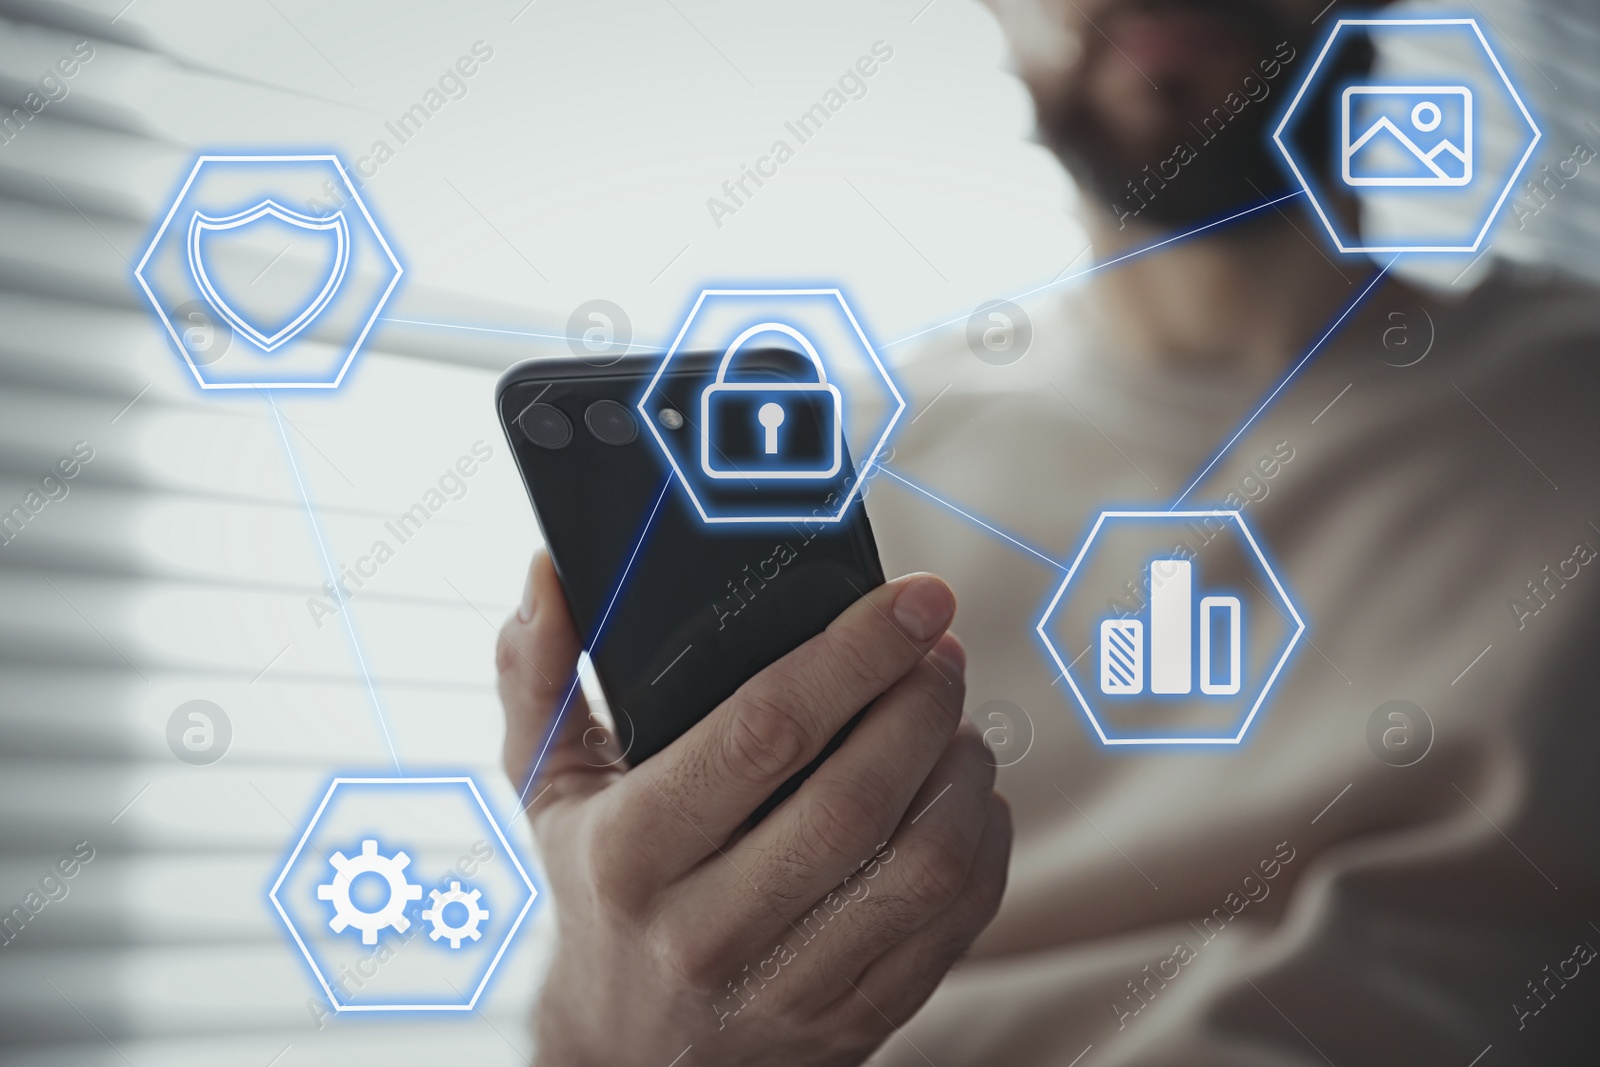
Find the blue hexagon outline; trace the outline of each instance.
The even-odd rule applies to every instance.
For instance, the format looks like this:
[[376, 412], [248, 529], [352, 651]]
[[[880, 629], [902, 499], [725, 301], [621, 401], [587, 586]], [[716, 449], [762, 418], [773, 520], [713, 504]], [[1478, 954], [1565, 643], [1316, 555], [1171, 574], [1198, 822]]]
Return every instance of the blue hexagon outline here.
[[[1239, 745], [1307, 627], [1238, 510], [1163, 511], [1105, 511], [1100, 514], [1035, 629], [1067, 682], [1102, 743], [1106, 745]], [[1173, 519], [1206, 517], [1230, 519], [1237, 525], [1297, 626], [1234, 737], [1112, 738], [1108, 737], [1060, 653], [1047, 632], [1047, 627], [1075, 574], [1088, 553], [1106, 518], [1150, 518]]]
[[[1448, 19], [1341, 19], [1336, 22], [1273, 134], [1274, 141], [1340, 252], [1345, 253], [1453, 253], [1476, 252], [1501, 211], [1503, 205], [1542, 138], [1542, 133], [1474, 17]], [[1429, 246], [1389, 246], [1347, 245], [1325, 211], [1282, 138], [1282, 134], [1297, 110], [1305, 92], [1343, 28], [1347, 26], [1389, 26], [1394, 25], [1469, 25], [1533, 135], [1523, 155], [1511, 172], [1504, 187], [1471, 245]]]
[[[337, 389], [405, 271], [335, 153], [290, 155], [202, 155], [198, 157], [188, 177], [173, 199], [169, 211], [156, 231], [133, 273], [201, 389]], [[324, 161], [332, 164], [394, 269], [391, 281], [374, 305], [369, 317], [350, 347], [334, 379], [330, 382], [283, 383], [209, 383], [189, 353], [143, 274], [144, 268], [170, 225], [177, 208], [205, 165], [214, 162], [310, 162]]]
[[[371, 778], [335, 777], [267, 895], [284, 922], [337, 1014], [345, 1012], [392, 1011], [472, 1011], [538, 895], [537, 889], [469, 776], [453, 777], [385, 777]], [[465, 1004], [345, 1005], [334, 993], [292, 919], [276, 895], [298, 858], [333, 794], [342, 785], [425, 785], [464, 784], [471, 793], [529, 892], [529, 897], [508, 930], [476, 989]]]
[[[699, 295], [649, 383], [635, 406], [703, 521], [708, 524], [801, 522], [812, 523], [839, 523], [873, 468], [896, 424], [906, 408], [906, 402], [859, 323], [839, 288], [810, 288], [806, 289], [703, 289]], [[660, 381], [706, 298], [724, 296], [831, 296], [836, 300], [897, 405], [865, 462], [858, 467], [850, 488], [836, 514], [820, 518], [814, 514], [787, 516], [712, 516], [707, 512], [691, 482], [684, 474], [675, 455], [656, 427], [648, 409], [647, 401]]]

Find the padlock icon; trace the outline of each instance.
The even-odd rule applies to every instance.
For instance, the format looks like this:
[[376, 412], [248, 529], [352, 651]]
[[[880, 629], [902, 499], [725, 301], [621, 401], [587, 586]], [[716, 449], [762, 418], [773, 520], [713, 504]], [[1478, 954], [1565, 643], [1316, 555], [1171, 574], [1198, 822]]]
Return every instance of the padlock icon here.
[[[797, 330], [782, 323], [764, 322], [742, 331], [725, 350], [714, 381], [701, 393], [701, 469], [712, 479], [828, 479], [838, 474], [842, 467], [843, 443], [842, 397], [839, 390], [827, 381], [825, 366], [812, 342]], [[747, 340], [766, 331], [781, 333], [796, 341], [818, 373], [816, 382], [785, 382], [727, 381], [729, 366]]]

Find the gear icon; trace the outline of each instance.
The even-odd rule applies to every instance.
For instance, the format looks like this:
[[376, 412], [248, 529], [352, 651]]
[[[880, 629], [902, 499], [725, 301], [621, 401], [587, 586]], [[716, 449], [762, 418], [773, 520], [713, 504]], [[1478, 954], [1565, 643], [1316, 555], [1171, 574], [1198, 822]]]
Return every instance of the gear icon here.
[[[480, 938], [479, 924], [489, 918], [489, 913], [478, 905], [481, 890], [473, 889], [470, 893], [462, 890], [459, 881], [451, 881], [449, 891], [430, 890], [432, 907], [421, 912], [421, 917], [431, 923], [430, 938], [435, 941], [448, 937], [451, 949], [460, 949], [462, 937], [468, 937], [475, 941]], [[445, 906], [453, 903], [464, 905], [467, 917], [458, 925], [450, 925], [444, 918]]]
[[[328, 924], [336, 934], [351, 926], [362, 931], [362, 944], [376, 945], [378, 933], [388, 927], [402, 933], [412, 925], [403, 912], [408, 901], [421, 899], [422, 887], [407, 882], [403, 873], [411, 859], [401, 850], [391, 858], [379, 854], [377, 840], [363, 840], [361, 855], [352, 859], [337, 851], [329, 861], [336, 871], [333, 882], [317, 887], [317, 898], [333, 902], [335, 913]], [[355, 878], [366, 873], [378, 874], [388, 882], [389, 898], [379, 910], [369, 912], [357, 907], [351, 899], [351, 885]]]

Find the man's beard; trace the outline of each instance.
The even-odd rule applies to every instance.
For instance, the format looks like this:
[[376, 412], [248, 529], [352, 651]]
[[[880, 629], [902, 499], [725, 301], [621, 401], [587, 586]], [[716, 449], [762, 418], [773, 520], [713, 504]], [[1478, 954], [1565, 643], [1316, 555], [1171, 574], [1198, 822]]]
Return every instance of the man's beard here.
[[[1240, 65], [1235, 83], [1222, 90], [1181, 81], [1160, 85], [1161, 98], [1173, 102], [1174, 118], [1163, 138], [1172, 142], [1133, 144], [1104, 117], [1086, 83], [1059, 108], [1040, 116], [1044, 138], [1092, 198], [1108, 208], [1115, 219], [1131, 217], [1166, 229], [1204, 223], [1247, 205], [1282, 195], [1292, 188], [1267, 134], [1280, 107], [1280, 95], [1299, 72], [1293, 61], [1305, 53], [1305, 34], [1287, 25], [1279, 11], [1261, 0], [1127, 0], [1107, 13], [1203, 12], [1227, 27], [1227, 33], [1240, 41], [1243, 54], [1256, 56], [1262, 66]], [[1280, 42], [1293, 47], [1290, 63], [1281, 63]], [[1263, 77], [1269, 61], [1278, 70], [1274, 78]]]
[[1251, 101], [1218, 132], [1196, 125], [1181, 141], [1189, 150], [1180, 154], [1176, 143], [1151, 158], [1132, 158], [1100, 122], [1093, 109], [1076, 102], [1043, 131], [1049, 143], [1090, 196], [1110, 209], [1112, 217], [1122, 221], [1130, 217], [1161, 228], [1176, 228], [1208, 222], [1247, 205], [1283, 195], [1291, 190], [1267, 137], [1274, 111], [1264, 101]]

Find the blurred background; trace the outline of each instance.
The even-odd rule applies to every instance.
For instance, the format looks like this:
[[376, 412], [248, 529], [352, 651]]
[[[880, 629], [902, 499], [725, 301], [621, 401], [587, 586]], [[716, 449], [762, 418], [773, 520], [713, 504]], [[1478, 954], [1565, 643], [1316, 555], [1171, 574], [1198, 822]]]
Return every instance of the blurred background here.
[[[492, 383], [516, 359], [566, 352], [572, 314], [593, 299], [617, 305], [633, 345], [665, 345], [701, 286], [759, 281], [841, 284], [880, 352], [903, 357], [923, 331], [1088, 264], [1073, 188], [1051, 155], [1031, 141], [1032, 113], [989, 12], [972, 0], [739, 4], [731, 0], [518, 0], [442, 3], [117, 0], [61, 4], [0, 0], [0, 111], [18, 108], [63, 55], [93, 51], [43, 109], [0, 142], [0, 504], [9, 509], [64, 455], [91, 453], [78, 475], [0, 550], [0, 911], [20, 903], [49, 865], [85, 842], [93, 857], [0, 953], [0, 1059], [13, 1064], [309, 1064], [342, 1061], [528, 1063], [524, 1018], [543, 937], [537, 905], [476, 1012], [440, 1017], [324, 1018], [312, 978], [266, 894], [331, 777], [392, 768], [375, 701], [404, 767], [473, 774], [500, 819], [517, 805], [497, 766], [501, 716], [493, 689], [493, 631], [514, 605], [538, 534], [491, 409]], [[360, 190], [406, 273], [339, 391], [277, 395], [284, 437], [263, 394], [200, 392], [134, 284], [132, 270], [199, 152], [336, 151], [350, 165], [390, 143]], [[1532, 166], [1568, 159], [1579, 142], [1600, 149], [1600, 21], [1581, 0], [1481, 0], [1480, 14], [1546, 134]], [[1541, 262], [1600, 279], [1600, 179], [1586, 166], [1555, 213], [1500, 220], [1488, 256]], [[352, 561], [476, 446], [491, 457], [343, 608], [350, 623], [311, 610], [327, 576], [317, 536], [335, 561]], [[731, 214], [707, 207], [752, 162], [878, 41], [893, 54], [821, 132]], [[180, 706], [199, 699], [221, 710], [209, 764], [179, 757], [168, 728]], [[468, 54], [479, 68], [403, 145], [386, 129]]]

